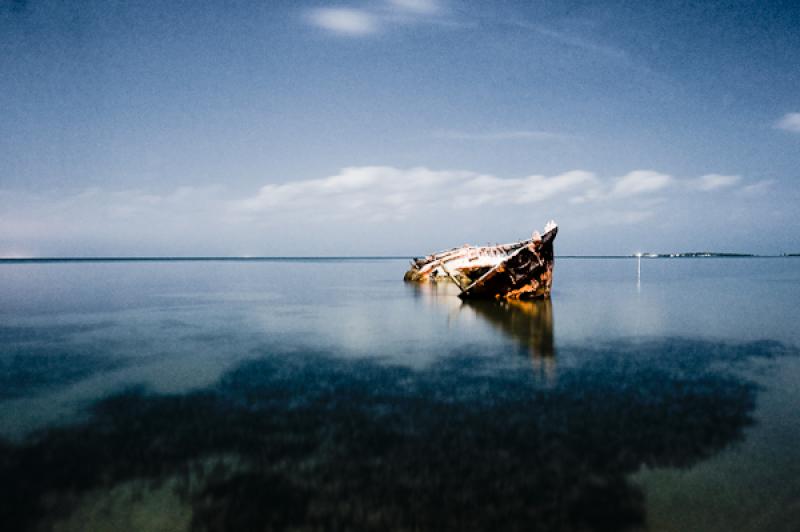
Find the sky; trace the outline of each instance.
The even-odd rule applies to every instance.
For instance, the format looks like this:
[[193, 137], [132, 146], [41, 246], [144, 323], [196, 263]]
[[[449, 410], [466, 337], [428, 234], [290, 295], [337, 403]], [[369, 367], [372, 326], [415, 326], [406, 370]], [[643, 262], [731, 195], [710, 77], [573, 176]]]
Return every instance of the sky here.
[[552, 218], [561, 226], [555, 250], [560, 254], [584, 255], [705, 250], [770, 254], [800, 251], [800, 10], [798, 2], [652, 2], [392, 0], [325, 2], [277, 1], [196, 2], [0, 0], [0, 257], [115, 256], [274, 256], [419, 255], [465, 243], [484, 244], [527, 238]]

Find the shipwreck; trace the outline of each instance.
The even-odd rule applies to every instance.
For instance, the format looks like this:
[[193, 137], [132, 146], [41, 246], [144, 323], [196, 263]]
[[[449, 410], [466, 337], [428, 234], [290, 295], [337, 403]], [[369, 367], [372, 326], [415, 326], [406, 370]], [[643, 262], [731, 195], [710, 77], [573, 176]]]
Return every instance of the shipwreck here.
[[455, 283], [462, 292], [458, 295], [463, 299], [483, 299], [516, 300], [543, 299], [550, 297], [553, 275], [554, 258], [553, 243], [559, 228], [553, 220], [546, 225], [542, 235], [535, 231], [531, 239], [505, 244], [490, 246], [476, 246], [466, 245], [412, 260], [410, 268], [403, 278], [410, 282], [436, 282], [445, 281]]

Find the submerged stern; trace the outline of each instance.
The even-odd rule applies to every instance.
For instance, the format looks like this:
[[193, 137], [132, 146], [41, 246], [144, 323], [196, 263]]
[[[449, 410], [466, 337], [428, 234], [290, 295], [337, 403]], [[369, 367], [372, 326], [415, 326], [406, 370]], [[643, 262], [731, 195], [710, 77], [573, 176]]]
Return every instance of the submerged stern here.
[[491, 299], [524, 300], [549, 298], [552, 286], [554, 262], [554, 252], [553, 243], [558, 231], [557, 227], [553, 227], [539, 239], [534, 239], [527, 245], [519, 249], [500, 264], [463, 289], [459, 297], [463, 299]]
[[434, 254], [421, 259], [414, 259], [409, 270], [405, 273], [404, 280], [412, 282], [425, 282], [450, 281], [460, 286], [462, 299], [494, 299], [517, 300], [541, 299], [550, 297], [553, 276], [554, 256], [553, 243], [558, 231], [557, 225], [552, 221], [546, 225], [543, 237], [537, 233], [529, 240], [502, 245], [481, 247], [465, 246]]

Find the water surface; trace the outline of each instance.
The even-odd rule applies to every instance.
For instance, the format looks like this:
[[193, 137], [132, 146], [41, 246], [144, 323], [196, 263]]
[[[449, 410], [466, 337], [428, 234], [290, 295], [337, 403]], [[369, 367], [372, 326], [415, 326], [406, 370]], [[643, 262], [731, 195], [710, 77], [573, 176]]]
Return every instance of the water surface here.
[[405, 260], [324, 260], [30, 263], [0, 265], [0, 520], [12, 530], [500, 530], [796, 530], [800, 522], [800, 411], [797, 302], [800, 298], [800, 259], [645, 259], [638, 282], [635, 261], [627, 259], [558, 259], [552, 301], [514, 304], [461, 303], [453, 285], [419, 286], [402, 283]]

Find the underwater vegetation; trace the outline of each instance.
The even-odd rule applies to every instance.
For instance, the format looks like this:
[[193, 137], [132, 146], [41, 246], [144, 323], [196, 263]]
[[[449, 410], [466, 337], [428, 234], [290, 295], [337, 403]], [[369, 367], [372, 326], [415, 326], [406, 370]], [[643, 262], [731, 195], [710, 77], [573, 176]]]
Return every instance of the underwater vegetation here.
[[[758, 386], [730, 369], [735, 366], [792, 352], [776, 342], [729, 343], [678, 338], [608, 341], [594, 346], [559, 346], [558, 356], [579, 362], [558, 368], [557, 377], [543, 382], [526, 357], [507, 353], [489, 353], [463, 346], [420, 368], [401, 367], [385, 360], [345, 358], [335, 351], [278, 352], [265, 345], [211, 387], [182, 394], [159, 394], [137, 386], [92, 403], [82, 421], [38, 431], [19, 441], [0, 441], [0, 518], [5, 530], [68, 529], [69, 518], [91, 501], [110, 512], [107, 497], [125, 486], [136, 486], [129, 501], [162, 498], [163, 508], [180, 505], [179, 525], [189, 530], [621, 530], [645, 526], [644, 493], [627, 478], [641, 467], [688, 467], [741, 440], [753, 417]], [[532, 333], [542, 345], [550, 345], [546, 329]]]

